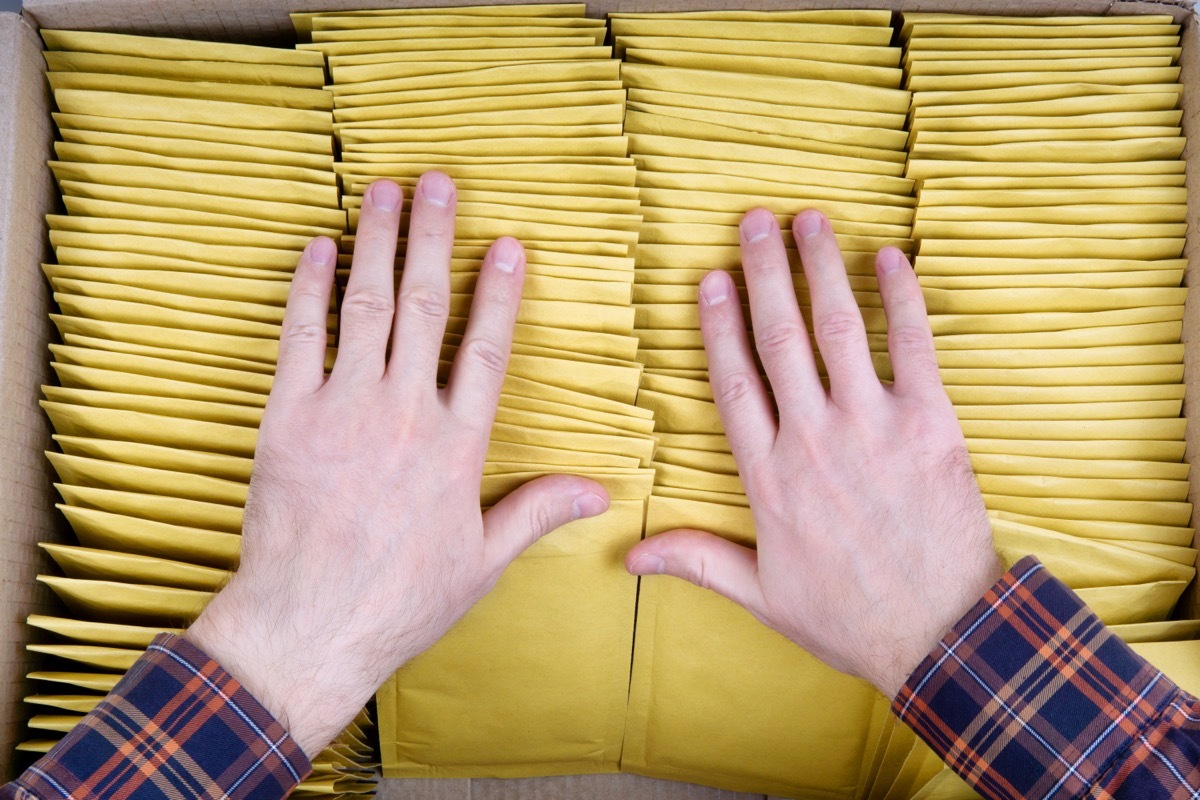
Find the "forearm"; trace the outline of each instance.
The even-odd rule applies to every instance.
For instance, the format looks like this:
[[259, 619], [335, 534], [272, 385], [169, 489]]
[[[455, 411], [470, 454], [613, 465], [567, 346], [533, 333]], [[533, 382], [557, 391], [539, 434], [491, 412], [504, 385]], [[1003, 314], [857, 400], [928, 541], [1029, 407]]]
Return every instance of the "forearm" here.
[[908, 724], [966, 780], [987, 798], [1152, 798], [1180, 796], [1181, 786], [1200, 787], [1200, 705], [1108, 631], [1075, 594], [1053, 578], [1037, 560], [1029, 557], [1016, 564], [948, 634], [909, 679], [894, 701], [893, 711]]
[[112, 692], [52, 750], [13, 782], [0, 789], [2, 800], [65, 798], [90, 800], [120, 795], [127, 800], [224, 797], [233, 800], [278, 800], [292, 790], [312, 767], [285, 729], [237, 681], [201, 650], [177, 636], [160, 635]]

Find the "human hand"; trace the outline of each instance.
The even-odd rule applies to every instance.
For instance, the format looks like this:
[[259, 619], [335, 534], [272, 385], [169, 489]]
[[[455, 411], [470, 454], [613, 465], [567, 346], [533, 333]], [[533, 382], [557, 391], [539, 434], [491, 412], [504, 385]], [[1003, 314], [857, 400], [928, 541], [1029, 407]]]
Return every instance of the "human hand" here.
[[481, 477], [492, 424], [506, 370], [524, 275], [524, 250], [514, 238], [496, 240], [482, 265], [467, 328], [446, 388], [437, 387], [438, 362], [450, 302], [449, 267], [454, 234], [456, 189], [449, 177], [427, 172], [419, 181], [413, 202], [405, 268], [397, 296], [392, 282], [403, 193], [392, 181], [377, 181], [366, 191], [347, 291], [341, 307], [341, 338], [333, 372], [325, 378], [326, 321], [336, 262], [336, 244], [327, 238], [314, 239], [301, 257], [292, 284], [283, 326], [275, 380], [261, 425], [244, 524], [241, 568], [185, 634], [239, 680], [287, 729], [310, 758], [343, 730], [387, 676], [438, 640], [493, 585], [510, 562], [538, 538], [570, 520], [600, 514], [609, 504], [604, 489], [592, 481], [568, 475], [547, 476], [523, 485], [483, 515], [480, 509]]
[[745, 215], [739, 233], [757, 350], [773, 390], [778, 417], [755, 366], [735, 285], [725, 272], [710, 272], [700, 285], [701, 324], [714, 396], [750, 502], [757, 533], [757, 552], [701, 531], [677, 530], [648, 538], [631, 550], [625, 562], [633, 574], [671, 574], [722, 594], [832, 667], [868, 680], [889, 697], [894, 697], [913, 669], [1001, 574], [987, 515], [970, 463], [961, 429], [940, 380], [933, 341], [919, 284], [902, 251], [886, 247], [876, 257], [876, 271], [888, 324], [888, 345], [895, 378], [893, 386], [882, 385], [873, 369], [865, 330], [829, 220], [811, 209], [796, 216], [793, 229], [810, 290], [815, 337], [829, 376], [829, 392], [821, 384], [775, 216], [763, 208]]

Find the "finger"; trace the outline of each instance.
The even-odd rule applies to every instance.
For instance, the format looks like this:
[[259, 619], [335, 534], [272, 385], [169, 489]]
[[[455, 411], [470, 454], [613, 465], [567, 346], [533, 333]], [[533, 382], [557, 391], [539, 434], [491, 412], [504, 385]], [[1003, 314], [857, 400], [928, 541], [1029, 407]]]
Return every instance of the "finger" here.
[[502, 237], [491, 246], [481, 268], [464, 337], [455, 357], [448, 386], [450, 408], [458, 418], [477, 425], [485, 434], [490, 431], [507, 369], [514, 327], [520, 304], [525, 262], [524, 249], [518, 241], [510, 237]]
[[906, 256], [898, 248], [888, 247], [881, 250], [876, 257], [875, 266], [888, 329], [888, 346], [894, 377], [893, 388], [900, 393], [919, 392], [940, 387], [941, 383], [933, 337], [920, 285]]
[[563, 525], [579, 519], [596, 516], [607, 510], [609, 503], [608, 493], [596, 482], [573, 475], [558, 474], [541, 477], [522, 485], [510, 493], [488, 511], [484, 516], [486, 562], [497, 575], [513, 560], [537, 540]]
[[832, 400], [839, 405], [855, 404], [869, 398], [882, 389], [872, 365], [863, 319], [851, 289], [840, 250], [828, 219], [822, 213], [809, 209], [798, 214], [793, 223], [793, 230], [809, 288], [815, 338], [828, 375]]
[[346, 376], [377, 380], [384, 372], [386, 349], [394, 312], [394, 266], [403, 190], [390, 180], [380, 180], [371, 184], [364, 196], [357, 231], [350, 275], [341, 305], [338, 354], [332, 377]]
[[738, 464], [744, 468], [769, 452], [778, 431], [772, 406], [759, 375], [750, 347], [737, 290], [730, 276], [722, 271], [713, 271], [701, 281], [699, 293], [700, 321], [714, 399], [725, 431]]
[[758, 208], [745, 214], [739, 229], [742, 261], [749, 298], [754, 340], [781, 413], [802, 413], [819, 401], [823, 406], [825, 398], [805, 324], [796, 297], [791, 269], [776, 218], [768, 209]]
[[456, 191], [453, 181], [442, 172], [427, 172], [419, 179], [414, 194], [403, 273], [400, 285], [389, 373], [431, 387], [435, 386], [439, 356], [448, 317], [450, 297], [449, 271], [454, 238], [456, 203]]
[[272, 393], [296, 396], [310, 394], [318, 390], [324, 383], [324, 367], [327, 344], [327, 326], [338, 246], [329, 237], [317, 237], [308, 244], [298, 262], [291, 284], [281, 330], [277, 363]]
[[681, 529], [650, 536], [633, 547], [626, 556], [626, 567], [634, 575], [666, 574], [679, 578], [722, 595], [757, 615], [761, 613], [763, 606], [763, 597], [758, 577], [757, 552], [704, 531]]

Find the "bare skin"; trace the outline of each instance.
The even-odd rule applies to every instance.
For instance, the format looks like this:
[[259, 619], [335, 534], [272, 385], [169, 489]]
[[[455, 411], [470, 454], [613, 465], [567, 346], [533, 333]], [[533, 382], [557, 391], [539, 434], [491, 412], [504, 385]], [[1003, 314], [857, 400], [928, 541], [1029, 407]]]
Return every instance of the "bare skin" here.
[[[416, 191], [404, 277], [397, 293], [392, 281], [402, 194], [393, 182], [377, 181], [367, 192], [342, 314], [342, 334], [335, 366], [327, 380], [323, 374], [326, 316], [334, 274], [336, 245], [324, 237], [309, 244], [296, 270], [283, 326], [276, 378], [262, 423], [245, 519], [242, 563], [235, 577], [185, 634], [242, 682], [289, 731], [310, 758], [342, 731], [388, 675], [435, 642], [492, 587], [509, 563], [539, 537], [572, 520], [602, 513], [609, 503], [604, 489], [592, 481], [569, 475], [550, 476], [527, 483], [482, 515], [478, 501], [485, 454], [507, 364], [524, 273], [524, 250], [514, 238], [498, 239], [483, 262], [467, 330], [446, 389], [437, 389], [436, 376], [450, 298], [449, 263], [454, 234], [455, 188], [447, 176], [434, 172], [423, 176]], [[389, 337], [394, 341], [390, 360], [384, 356]]]
[[[491, 588], [512, 559], [540, 537], [571, 520], [603, 513], [609, 502], [602, 486], [580, 477], [556, 474], [530, 482], [481, 515], [479, 491], [489, 435], [504, 377], [524, 274], [524, 251], [515, 239], [498, 239], [483, 262], [467, 332], [445, 389], [436, 387], [438, 358], [448, 312], [456, 189], [444, 174], [427, 173], [415, 192], [404, 277], [397, 294], [392, 275], [402, 200], [399, 187], [385, 180], [373, 184], [364, 198], [336, 365], [327, 379], [323, 372], [326, 317], [337, 247], [322, 237], [309, 244], [296, 270], [283, 326], [276, 378], [262, 423], [246, 514], [241, 568], [185, 634], [244, 684], [312, 757], [337, 735], [390, 674], [435, 642]], [[900, 251], [884, 249], [876, 262], [889, 323], [895, 386], [882, 386], [871, 369], [863, 327], [827, 220], [811, 211], [797, 217], [797, 234], [812, 294], [818, 345], [831, 374], [830, 393], [819, 382], [773, 215], [756, 209], [742, 223], [742, 245], [757, 344], [779, 403], [778, 420], [754, 366], [735, 289], [727, 274], [711, 273], [701, 285], [701, 318], [715, 396], [751, 501], [758, 533], [757, 553], [699, 531], [675, 531], [651, 538], [632, 549], [626, 563], [637, 574], [672, 574], [722, 593], [832, 666], [867, 679], [891, 697], [923, 656], [999, 575], [990, 530], [956, 419], [940, 383], [919, 287]]]
[[867, 680], [892, 698], [919, 663], [1001, 574], [984, 505], [972, 472], [961, 430], [939, 377], [933, 341], [919, 285], [908, 261], [897, 248], [885, 248], [876, 258], [876, 271], [887, 318], [895, 385], [882, 385], [872, 368], [865, 329], [829, 221], [813, 210], [797, 215], [793, 228], [811, 294], [815, 340], [830, 376], [828, 392], [818, 378], [812, 346], [796, 298], [781, 236], [774, 215], [758, 208], [742, 219], [741, 245], [756, 347], [774, 392], [776, 409], [759, 377], [734, 284], [725, 272], [709, 273], [700, 286], [701, 322], [714, 396], [750, 502], [757, 533], [757, 551], [700, 531], [678, 530], [651, 537], [631, 550], [625, 563], [637, 575], [672, 574], [722, 594], [829, 665]]

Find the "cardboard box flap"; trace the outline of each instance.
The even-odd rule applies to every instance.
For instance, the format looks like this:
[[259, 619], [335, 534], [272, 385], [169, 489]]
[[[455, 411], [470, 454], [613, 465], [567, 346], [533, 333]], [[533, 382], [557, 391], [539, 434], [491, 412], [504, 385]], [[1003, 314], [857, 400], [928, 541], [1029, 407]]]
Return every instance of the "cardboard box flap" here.
[[52, 334], [45, 312], [49, 302], [48, 288], [35, 266], [50, 255], [42, 216], [45, 210], [54, 208], [56, 193], [51, 176], [43, 165], [50, 154], [53, 134], [40, 40], [30, 25], [17, 14], [0, 12], [0, 52], [8, 53], [9, 78], [0, 83], [0, 341], [5, 342], [0, 354], [0, 405], [4, 410], [4, 423], [0, 428], [0, 463], [4, 463], [4, 480], [0, 482], [0, 549], [4, 556], [4, 579], [0, 583], [0, 632], [4, 645], [0, 659], [0, 684], [11, 688], [0, 701], [0, 752], [10, 753], [25, 732], [23, 723], [27, 714], [20, 699], [26, 692], [24, 675], [30, 666], [20, 644], [28, 639], [24, 619], [32, 611], [54, 607], [47, 592], [33, 589], [35, 575], [46, 568], [45, 558], [32, 542], [57, 540], [58, 521], [47, 489], [52, 483], [41, 451], [50, 443], [50, 429], [38, 406], [39, 386], [49, 378], [46, 344]]

